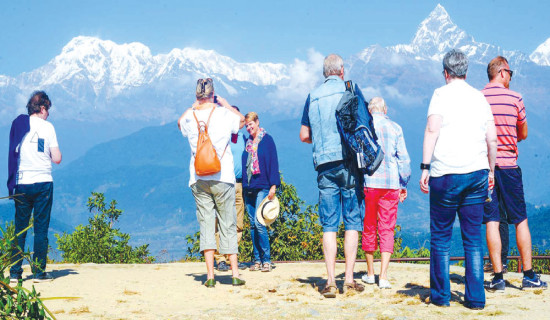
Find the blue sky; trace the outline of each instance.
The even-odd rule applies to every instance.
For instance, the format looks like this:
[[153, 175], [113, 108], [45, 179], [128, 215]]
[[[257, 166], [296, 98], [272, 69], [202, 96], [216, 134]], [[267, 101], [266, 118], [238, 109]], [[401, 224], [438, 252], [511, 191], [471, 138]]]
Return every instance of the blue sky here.
[[78, 35], [94, 36], [119, 43], [138, 41], [150, 47], [153, 54], [165, 53], [172, 49], [190, 46], [214, 50], [241, 62], [292, 62], [295, 58], [304, 59], [310, 47], [324, 54], [337, 51], [345, 58], [374, 43], [384, 46], [410, 42], [419, 23], [441, 2], [454, 22], [478, 41], [494, 44], [510, 50], [519, 50], [529, 54], [550, 36], [549, 2], [528, 0], [520, 1], [403, 1], [301, 1], [297, 0], [259, 1], [141, 1], [131, 0], [109, 1], [32, 1], [26, 0], [0, 2], [0, 74], [14, 76], [41, 66], [57, 55], [65, 44]]

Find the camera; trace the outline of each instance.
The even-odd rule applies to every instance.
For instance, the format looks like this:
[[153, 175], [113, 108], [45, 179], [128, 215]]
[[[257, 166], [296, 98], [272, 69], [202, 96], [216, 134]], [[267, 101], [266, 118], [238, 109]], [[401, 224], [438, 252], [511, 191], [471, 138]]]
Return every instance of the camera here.
[[217, 104], [218, 102], [218, 98], [215, 94], [214, 96], [214, 103]]

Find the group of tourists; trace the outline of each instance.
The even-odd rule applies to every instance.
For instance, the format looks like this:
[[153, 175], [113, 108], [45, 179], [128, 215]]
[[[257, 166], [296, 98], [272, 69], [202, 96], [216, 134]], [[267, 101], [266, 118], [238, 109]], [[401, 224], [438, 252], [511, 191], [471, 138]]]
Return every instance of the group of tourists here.
[[[481, 92], [466, 83], [468, 57], [459, 50], [452, 50], [443, 57], [443, 74], [446, 84], [434, 91], [428, 109], [422, 156], [420, 189], [430, 197], [430, 303], [448, 307], [451, 298], [449, 272], [451, 234], [456, 215], [459, 219], [465, 255], [465, 307], [480, 309], [485, 307], [485, 291], [504, 291], [506, 286], [503, 276], [508, 248], [508, 232], [499, 226], [514, 224], [524, 274], [521, 288], [548, 288], [533, 270], [530, 235], [523, 192], [521, 170], [517, 164], [518, 150], [517, 143], [527, 138], [526, 112], [521, 95], [508, 89], [513, 73], [506, 59], [500, 56], [492, 59], [487, 68], [489, 82]], [[189, 183], [196, 205], [196, 213], [200, 228], [200, 252], [204, 255], [207, 270], [206, 287], [216, 287], [215, 270], [232, 272], [232, 286], [245, 285], [239, 269], [272, 272], [268, 227], [278, 215], [279, 207], [276, 192], [281, 183], [276, 145], [272, 136], [261, 126], [257, 112], [243, 113], [214, 92], [214, 80], [207, 78], [197, 80], [195, 103], [178, 119], [178, 126], [190, 145]], [[334, 53], [325, 58], [323, 68], [324, 82], [307, 96], [301, 121], [300, 141], [311, 144], [319, 191], [319, 218], [323, 233], [322, 241], [328, 281], [320, 293], [327, 298], [334, 298], [339, 291], [336, 282], [337, 232], [342, 219], [344, 224], [345, 277], [343, 291], [363, 292], [365, 286], [353, 279], [360, 231], [362, 248], [366, 252], [367, 270], [361, 281], [375, 285], [374, 252], [380, 249], [381, 261], [378, 285], [381, 289], [392, 288], [387, 272], [393, 249], [398, 203], [407, 199], [407, 185], [411, 176], [410, 161], [401, 127], [387, 116], [388, 106], [382, 97], [374, 97], [367, 103], [377, 138], [384, 155], [379, 167], [372, 175], [360, 175], [348, 165], [335, 114], [340, 101], [346, 90], [343, 59]], [[60, 163], [61, 157], [54, 128], [47, 120], [51, 103], [46, 93], [39, 91], [32, 95], [27, 105], [28, 115], [22, 115], [13, 121], [10, 135], [8, 188], [15, 197], [15, 223], [18, 245], [23, 249], [31, 212], [34, 210], [34, 280], [38, 282], [53, 279], [45, 272], [48, 241], [47, 237], [53, 194], [51, 162]], [[238, 261], [238, 245], [242, 237], [245, 206], [248, 213], [253, 250], [250, 266]], [[494, 278], [484, 287], [484, 274], [481, 227], [484, 223]], [[10, 279], [15, 283], [22, 278], [20, 253], [14, 249]], [[242, 133], [245, 126], [248, 136]]]

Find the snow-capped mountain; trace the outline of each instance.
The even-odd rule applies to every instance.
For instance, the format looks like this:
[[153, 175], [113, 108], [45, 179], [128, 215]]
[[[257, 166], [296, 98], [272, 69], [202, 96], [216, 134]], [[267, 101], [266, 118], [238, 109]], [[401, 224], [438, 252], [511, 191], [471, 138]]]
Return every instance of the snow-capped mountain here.
[[529, 56], [532, 61], [542, 66], [550, 66], [550, 38], [548, 38], [545, 42], [538, 46], [534, 52]]
[[[194, 84], [198, 77], [213, 77], [216, 83], [216, 92], [224, 96], [229, 96], [234, 104], [258, 105], [261, 111], [286, 112], [296, 114], [308, 92], [321, 80], [321, 67], [316, 58], [310, 62], [298, 60], [289, 65], [265, 62], [243, 63], [213, 51], [193, 48], [174, 49], [167, 53], [153, 55], [147, 46], [136, 42], [120, 44], [88, 36], [78, 36], [73, 39], [47, 64], [33, 71], [13, 78], [0, 75], [1, 113], [7, 116], [0, 119], [0, 124], [6, 124], [10, 118], [22, 111], [25, 99], [32, 90], [43, 89], [51, 94], [58, 118], [100, 120], [107, 118], [156, 121], [162, 123], [173, 119], [193, 100]], [[520, 69], [526, 64], [550, 65], [550, 41], [544, 43], [528, 58], [522, 52], [505, 50], [497, 46], [478, 42], [453, 22], [443, 6], [437, 5], [425, 20], [421, 22], [410, 43], [386, 47], [372, 45], [346, 60], [349, 75], [358, 82], [368, 84], [372, 93], [388, 94], [397, 98], [413, 94], [418, 99], [406, 100], [408, 104], [418, 104], [422, 99], [426, 85], [440, 81], [435, 63], [440, 64], [442, 56], [452, 48], [459, 48], [469, 55], [471, 63], [484, 65], [494, 56], [505, 55], [515, 70]], [[406, 84], [405, 74], [410, 71], [405, 66], [427, 73], [423, 83]], [[396, 76], [401, 87], [394, 85]], [[478, 76], [479, 82], [485, 81], [483, 76]], [[269, 108], [274, 105], [285, 108]]]

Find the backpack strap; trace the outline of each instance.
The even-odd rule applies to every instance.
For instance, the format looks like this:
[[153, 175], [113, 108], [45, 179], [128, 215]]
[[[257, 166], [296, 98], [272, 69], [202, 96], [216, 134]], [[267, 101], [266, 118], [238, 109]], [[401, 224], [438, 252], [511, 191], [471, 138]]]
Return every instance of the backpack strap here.
[[[206, 132], [208, 130], [209, 122], [212, 115], [216, 107], [213, 107], [211, 112], [210, 113], [207, 121], [205, 125]], [[200, 122], [201, 122], [205, 123], [202, 121], [199, 122], [196, 116], [195, 111], [194, 109], [193, 111], [193, 115], [196, 121], [198, 130], [200, 133], [201, 129], [200, 129], [201, 127]], [[222, 155], [219, 159], [223, 158], [229, 144], [229, 142], [226, 146]]]
[[347, 91], [348, 91], [354, 95], [355, 95], [355, 92], [353, 84], [351, 80], [347, 80], [349, 81], [345, 81], [346, 92]]

